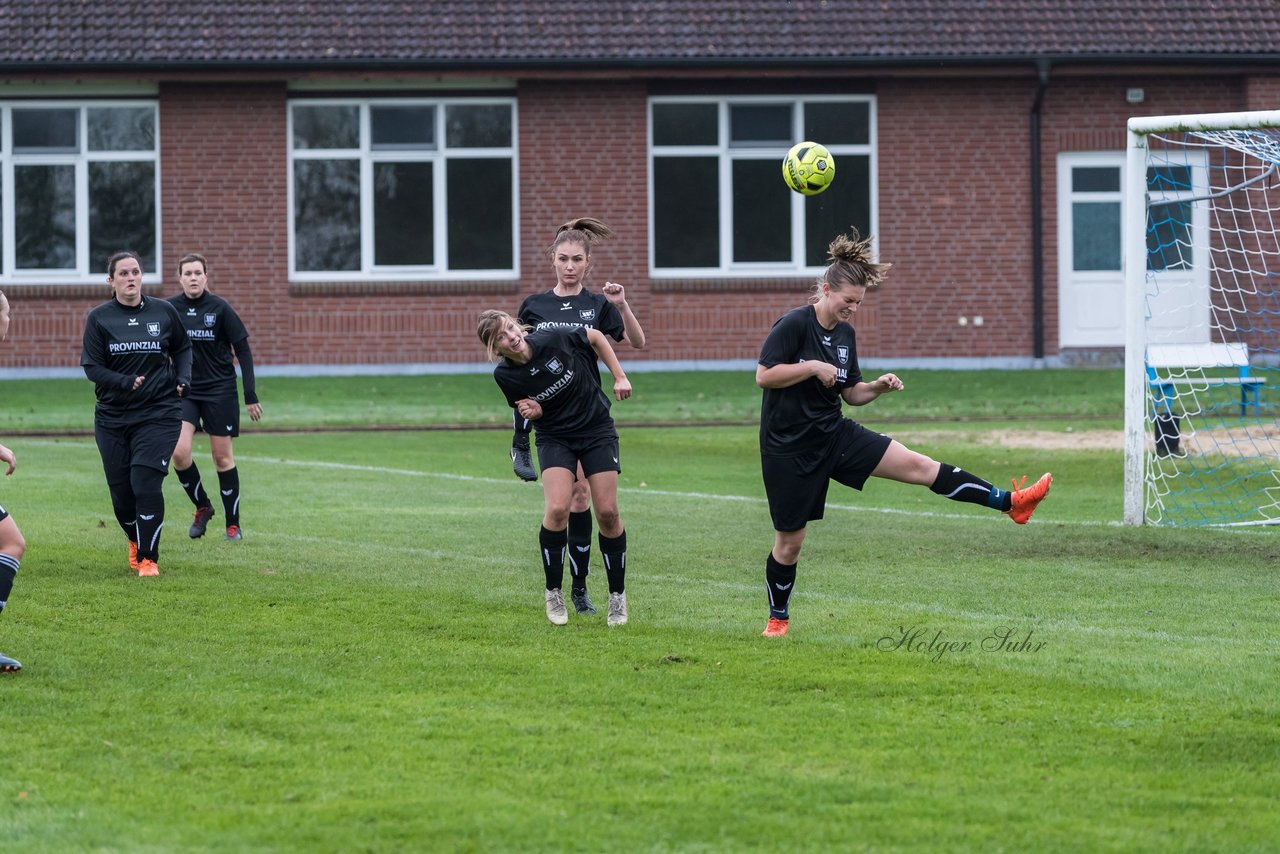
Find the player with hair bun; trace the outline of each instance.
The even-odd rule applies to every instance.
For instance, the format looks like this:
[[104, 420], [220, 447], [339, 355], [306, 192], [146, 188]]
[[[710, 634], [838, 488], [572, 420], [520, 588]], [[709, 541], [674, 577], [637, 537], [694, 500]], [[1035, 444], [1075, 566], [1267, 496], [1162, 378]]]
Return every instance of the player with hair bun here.
[[774, 324], [762, 347], [755, 380], [763, 390], [760, 433], [762, 472], [776, 539], [765, 565], [770, 615], [763, 636], [786, 636], [789, 626], [789, 602], [796, 576], [796, 567], [809, 521], [822, 519], [830, 480], [860, 490], [870, 476], [925, 486], [945, 498], [987, 506], [1008, 514], [1017, 524], [1025, 524], [1049, 490], [1053, 477], [1047, 473], [1026, 489], [1015, 478], [1013, 491], [1004, 490], [958, 467], [933, 460], [880, 433], [873, 432], [843, 415], [842, 402], [861, 407], [886, 393], [901, 391], [905, 385], [891, 372], [866, 382], [859, 369], [852, 320], [868, 291], [877, 289], [891, 264], [872, 262], [872, 237], [862, 238], [855, 227], [850, 234], [837, 236], [829, 245], [829, 265], [815, 285], [809, 304], [790, 310]]
[[[584, 283], [592, 262], [592, 249], [595, 244], [614, 235], [613, 230], [599, 219], [582, 216], [560, 225], [548, 250], [557, 279], [554, 289], [528, 296], [522, 303], [517, 314], [520, 322], [536, 331], [551, 328], [593, 328], [618, 341], [626, 341], [634, 349], [645, 348], [645, 334], [626, 299], [624, 285], [606, 281], [599, 294], [586, 290]], [[575, 481], [568, 526], [569, 551], [572, 582], [571, 599], [578, 613], [595, 614], [596, 610], [587, 592], [592, 532], [590, 493], [584, 476], [580, 470]], [[514, 472], [526, 482], [538, 479], [532, 462], [529, 437], [533, 426], [517, 411], [514, 415], [514, 432], [511, 454]]]

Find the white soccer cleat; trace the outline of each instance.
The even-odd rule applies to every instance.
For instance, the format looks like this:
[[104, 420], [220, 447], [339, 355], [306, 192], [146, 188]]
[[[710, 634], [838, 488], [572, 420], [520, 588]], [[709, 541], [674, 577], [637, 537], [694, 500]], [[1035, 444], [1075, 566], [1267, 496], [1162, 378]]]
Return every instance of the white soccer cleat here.
[[568, 616], [563, 595], [560, 588], [545, 590], [546, 613], [548, 620], [555, 625], [566, 625], [568, 621]]
[[611, 593], [609, 595], [607, 611], [607, 625], [611, 627], [625, 625], [628, 621], [628, 613], [626, 593]]

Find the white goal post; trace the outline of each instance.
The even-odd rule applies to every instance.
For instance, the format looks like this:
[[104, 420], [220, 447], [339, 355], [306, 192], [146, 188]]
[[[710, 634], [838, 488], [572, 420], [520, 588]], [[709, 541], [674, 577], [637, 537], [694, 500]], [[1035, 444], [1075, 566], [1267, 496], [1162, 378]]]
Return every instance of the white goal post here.
[[1133, 525], [1280, 525], [1280, 111], [1132, 118], [1128, 123], [1123, 237], [1126, 298], [1124, 522]]

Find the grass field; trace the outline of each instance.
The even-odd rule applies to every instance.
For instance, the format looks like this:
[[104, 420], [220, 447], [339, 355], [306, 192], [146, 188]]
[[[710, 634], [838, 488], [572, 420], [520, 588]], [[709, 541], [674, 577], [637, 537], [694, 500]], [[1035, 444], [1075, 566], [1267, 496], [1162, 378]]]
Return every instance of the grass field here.
[[127, 569], [123, 538], [113, 520], [85, 410], [86, 384], [50, 384], [6, 382], [0, 439], [19, 452], [20, 470], [0, 487], [30, 546], [0, 629], [0, 649], [24, 661], [23, 673], [0, 679], [0, 849], [20, 851], [802, 850], [1276, 851], [1280, 770], [1279, 532], [1120, 528], [1120, 450], [1008, 445], [998, 411], [1041, 431], [1120, 429], [1120, 392], [1113, 372], [1055, 372], [908, 376], [908, 395], [856, 411], [866, 423], [994, 480], [1052, 469], [1055, 489], [1028, 526], [903, 485], [873, 481], [863, 494], [835, 487], [825, 520], [812, 525], [801, 562], [788, 639], [764, 641], [763, 562], [773, 538], [759, 480], [755, 428], [738, 424], [646, 428], [635, 421], [731, 421], [752, 416], [759, 396], [737, 375], [635, 376], [639, 417], [622, 404], [622, 513], [628, 529], [630, 626], [607, 630], [602, 615], [555, 629], [543, 617], [536, 543], [541, 491], [511, 477], [505, 434], [491, 430], [307, 431], [308, 426], [502, 424], [506, 415], [488, 377], [263, 381], [265, 424], [299, 431], [275, 434], [249, 427], [236, 445], [244, 490], [244, 542], [186, 538], [190, 509], [172, 477], [160, 579], [139, 579]]

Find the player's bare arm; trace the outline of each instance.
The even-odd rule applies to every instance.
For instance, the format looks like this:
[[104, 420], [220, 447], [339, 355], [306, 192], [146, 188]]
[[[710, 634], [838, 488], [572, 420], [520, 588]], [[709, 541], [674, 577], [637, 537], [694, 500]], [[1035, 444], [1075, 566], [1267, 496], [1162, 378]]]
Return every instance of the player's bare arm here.
[[769, 367], [757, 364], [756, 381], [759, 388], [778, 389], [793, 386], [811, 378], [816, 378], [826, 387], [832, 387], [836, 381], [837, 371], [835, 366], [820, 360], [810, 360], [797, 363], [780, 364]]
[[543, 411], [540, 403], [532, 399], [527, 398], [516, 402], [515, 409], [522, 417], [532, 421], [536, 421], [542, 417]]
[[646, 344], [645, 333], [626, 300], [624, 286], [615, 282], [606, 282], [602, 288], [602, 292], [608, 301], [616, 306], [623, 319], [625, 339], [633, 349], [643, 350]]
[[600, 360], [606, 365], [614, 379], [614, 394], [616, 399], [620, 401], [628, 399], [631, 395], [632, 390], [631, 385], [622, 369], [615, 353], [606, 336], [598, 330], [590, 328], [586, 330], [590, 343]]
[[885, 374], [870, 382], [860, 382], [843, 390], [840, 395], [849, 405], [860, 406], [869, 403], [877, 398], [882, 394], [904, 390], [904, 384], [894, 373]]
[[6, 475], [10, 475], [16, 470], [16, 455], [6, 446], [0, 444], [0, 462], [7, 463], [7, 468]]

